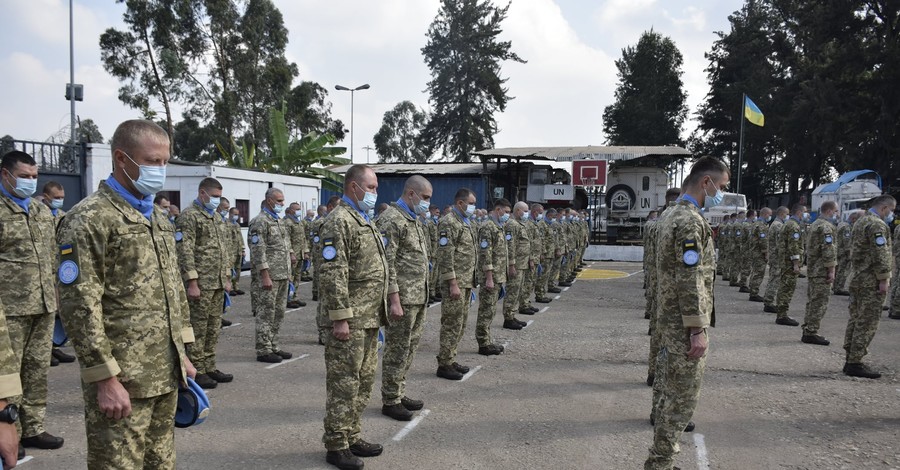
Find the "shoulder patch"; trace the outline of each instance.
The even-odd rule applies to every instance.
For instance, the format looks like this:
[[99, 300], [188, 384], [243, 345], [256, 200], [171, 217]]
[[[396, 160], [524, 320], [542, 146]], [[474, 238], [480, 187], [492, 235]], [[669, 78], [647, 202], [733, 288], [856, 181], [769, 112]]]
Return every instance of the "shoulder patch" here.
[[689, 267], [696, 266], [700, 260], [700, 256], [697, 245], [696, 240], [690, 239], [686, 239], [682, 244], [683, 254], [682, 259], [685, 265]]
[[766, 238], [767, 234], [765, 232], [761, 232], [760, 234], [760, 238]]
[[824, 241], [827, 244], [832, 244], [833, 242], [833, 238], [831, 234], [825, 236]]
[[505, 240], [509, 241], [512, 239], [512, 235], [511, 231], [507, 230], [505, 234]]
[[389, 243], [389, 238], [384, 230], [381, 232], [381, 236], [384, 247], [387, 247]]
[[330, 261], [336, 258], [337, 253], [336, 249], [333, 245], [333, 238], [326, 238], [323, 242], [322, 258], [326, 261]]
[[800, 239], [801, 235], [800, 232], [794, 232], [792, 236], [794, 240], [795, 239], [796, 240]]
[[875, 244], [878, 246], [883, 246], [886, 244], [886, 240], [882, 233], [881, 234], [880, 232], [875, 234]]
[[480, 247], [483, 249], [485, 249], [489, 247], [489, 243], [487, 239], [482, 239], [480, 243]]
[[68, 285], [73, 283], [78, 278], [80, 271], [76, 262], [72, 260], [65, 260], [60, 265], [58, 269], [58, 276], [61, 283]]
[[60, 255], [67, 255], [72, 254], [74, 250], [72, 245], [70, 244], [60, 245]]
[[176, 242], [179, 242], [183, 240], [183, 233], [180, 231], [176, 231], [174, 237]]
[[449, 242], [449, 240], [446, 236], [442, 231], [442, 235], [439, 240], [439, 245], [442, 246], [447, 246]]
[[250, 243], [255, 245], [259, 243], [259, 235], [255, 233], [251, 235], [250, 239]]

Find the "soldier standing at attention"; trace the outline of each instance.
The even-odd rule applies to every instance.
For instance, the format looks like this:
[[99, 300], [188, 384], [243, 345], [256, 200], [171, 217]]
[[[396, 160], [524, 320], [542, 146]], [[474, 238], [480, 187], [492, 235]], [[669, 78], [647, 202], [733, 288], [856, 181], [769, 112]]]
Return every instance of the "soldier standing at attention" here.
[[312, 225], [316, 218], [316, 211], [312, 209], [307, 209], [305, 217], [302, 221], [302, 226], [304, 233], [304, 237], [306, 241], [306, 244], [310, 251], [310, 258], [303, 265], [303, 269], [301, 275], [301, 282], [311, 282], [313, 279], [310, 270], [312, 266], [312, 250], [313, 244], [311, 235]]
[[[486, 356], [502, 354], [504, 347], [493, 342], [491, 334], [491, 325], [495, 316], [499, 293], [508, 278], [508, 274], [515, 271], [508, 255], [508, 242], [505, 237], [506, 231], [504, 227], [508, 222], [511, 205], [508, 200], [501, 198], [494, 201], [494, 208], [488, 219], [479, 229], [477, 238], [478, 246], [478, 265], [477, 276], [480, 287], [478, 296], [479, 302], [476, 325], [476, 339], [479, 345], [478, 353]], [[521, 329], [522, 325], [517, 322], [510, 329]]]
[[890, 286], [892, 253], [889, 226], [894, 217], [893, 212], [896, 207], [896, 201], [891, 195], [882, 195], [873, 199], [870, 205], [870, 209], [853, 224], [851, 243], [850, 316], [845, 334], [844, 347], [846, 354], [846, 362], [843, 369], [844, 375], [874, 379], [880, 378], [881, 374], [871, 369], [861, 361], [867, 355], [869, 346], [877, 330], [884, 301]]
[[464, 374], [469, 372], [469, 368], [456, 362], [457, 349], [464, 333], [475, 279], [476, 263], [476, 232], [471, 219], [475, 212], [476, 196], [469, 188], [461, 188], [457, 192], [449, 212], [440, 219], [438, 230], [438, 247], [437, 254], [440, 286], [442, 299], [441, 310], [440, 349], [437, 357], [438, 367], [436, 376], [450, 380], [461, 380]]
[[[312, 250], [315, 252], [321, 252], [321, 239], [319, 233], [327, 215], [336, 207], [341, 197], [335, 195], [330, 198], [326, 205], [317, 207], [318, 217], [312, 224], [311, 233], [311, 237], [313, 241]], [[319, 279], [317, 273], [318, 272], [314, 267], [312, 293], [312, 300], [317, 302], [318, 296]], [[321, 265], [321, 259], [314, 259], [313, 265]]]
[[[55, 221], [54, 232], [60, 221], [65, 214], [65, 212], [62, 208], [65, 202], [65, 192], [64, 188], [60, 183], [53, 181], [48, 181], [42, 189], [43, 201], [49, 209]], [[51, 367], [60, 363], [71, 363], [75, 361], [76, 357], [66, 353], [54, 345], [52, 349]]]
[[775, 217], [767, 232], [768, 254], [768, 278], [764, 298], [764, 312], [771, 313], [778, 313], [775, 304], [775, 300], [778, 288], [781, 282], [781, 270], [782, 262], [780, 250], [782, 229], [789, 213], [788, 207], [780, 206], [775, 210]]
[[431, 291], [429, 294], [431, 304], [440, 301], [440, 294], [437, 264], [438, 230], [437, 229], [440, 217], [440, 209], [436, 204], [431, 204], [429, 208], [429, 214], [427, 215], [428, 225], [428, 230], [430, 238], [429, 256], [430, 266], [430, 275], [429, 284]]
[[837, 227], [836, 232], [837, 256], [838, 262], [833, 290], [834, 295], [849, 296], [849, 291], [847, 291], [847, 283], [850, 273], [851, 244], [850, 244], [852, 225], [860, 216], [861, 211], [855, 211], [850, 214], [847, 220], [841, 220]]
[[548, 226], [549, 236], [552, 240], [552, 254], [548, 262], [548, 266], [545, 267], [548, 271], [546, 280], [547, 292], [557, 294], [563, 292], [557, 285], [560, 275], [562, 254], [565, 247], [565, 242], [560, 235], [560, 231], [559, 214], [556, 209], [551, 208], [546, 212], [545, 219]]
[[415, 175], [406, 180], [401, 198], [380, 215], [377, 225], [386, 241], [386, 254], [388, 265], [388, 301], [390, 314], [385, 332], [382, 372], [382, 414], [398, 420], [407, 421], [412, 419], [412, 411], [422, 410], [424, 402], [409, 398], [405, 394], [407, 373], [415, 355], [424, 326], [430, 289], [429, 254], [431, 241], [427, 226], [420, 222], [419, 216], [428, 214], [432, 193], [432, 184], [422, 176]]
[[655, 277], [656, 273], [655, 266], [656, 261], [655, 256], [655, 247], [651, 232], [658, 218], [658, 210], [652, 210], [648, 215], [648, 219], [643, 228], [643, 260], [644, 278], [645, 300], [645, 313], [644, 318], [649, 320], [652, 316], [652, 311], [655, 309], [656, 295], [655, 285], [656, 281]]
[[[234, 283], [233, 279], [234, 275], [233, 265], [234, 261], [234, 252], [235, 248], [233, 231], [229, 222], [230, 202], [226, 197], [221, 197], [217, 212], [221, 218], [225, 227], [226, 249], [227, 271], [226, 273], [229, 280], [232, 284], [232, 289], [228, 292], [229, 296], [234, 295]], [[220, 323], [221, 328], [231, 326], [233, 323], [222, 316]], [[240, 241], [240, 235], [238, 235], [238, 241]], [[223, 308], [223, 316], [224, 314], [224, 306]]]
[[543, 246], [543, 238], [540, 230], [534, 219], [536, 215], [535, 209], [541, 211], [544, 209], [537, 204], [533, 204], [530, 208], [526, 203], [526, 210], [522, 217], [522, 221], [528, 233], [530, 241], [530, 246], [529, 253], [530, 259], [529, 268], [525, 271], [523, 279], [523, 284], [519, 302], [518, 311], [523, 314], [536, 314], [539, 310], [531, 304], [531, 297], [534, 292], [535, 280], [537, 276], [537, 269], [541, 262]]
[[765, 207], [759, 211], [759, 217], [755, 219], [752, 224], [750, 230], [748, 246], [748, 251], [749, 261], [751, 268], [747, 283], [750, 295], [749, 300], [755, 302], [764, 302], [764, 298], [759, 295], [762, 281], [765, 276], [766, 268], [768, 257], [768, 231], [769, 227], [767, 222], [772, 214], [772, 209]]
[[44, 449], [59, 449], [64, 443], [63, 438], [52, 436], [44, 430], [48, 388], [47, 377], [51, 361], [52, 334], [58, 305], [54, 275], [57, 267], [54, 236], [57, 223], [49, 209], [32, 197], [37, 190], [38, 168], [34, 159], [27, 153], [13, 150], [2, 156], [2, 180], [0, 200], [0, 228], [0, 270], [3, 282], [0, 298], [4, 307], [10, 340], [17, 359], [24, 393], [13, 400], [19, 408], [23, 446]]
[[232, 288], [231, 295], [245, 295], [244, 291], [239, 289], [238, 285], [241, 275], [242, 266], [245, 258], [245, 251], [240, 223], [240, 213], [237, 207], [229, 208], [229, 218], [227, 223], [232, 239], [232, 257], [233, 261], [232, 276]]
[[302, 210], [299, 203], [294, 202], [289, 205], [285, 211], [285, 224], [288, 230], [290, 244], [295, 255], [297, 261], [292, 263], [292, 274], [291, 281], [294, 287], [293, 295], [288, 299], [287, 308], [298, 308], [306, 306], [306, 303], [299, 299], [299, 287], [301, 282], [303, 261], [310, 258], [309, 248], [306, 242], [307, 237], [304, 230], [304, 226], [299, 216], [299, 212]]
[[220, 214], [216, 212], [221, 203], [222, 184], [214, 178], [204, 178], [199, 185], [197, 198], [182, 213], [176, 222], [175, 238], [181, 275], [184, 282], [189, 304], [191, 324], [195, 339], [188, 349], [188, 355], [197, 371], [196, 383], [206, 389], [215, 388], [219, 382], [227, 383], [233, 381], [233, 376], [219, 371], [216, 366], [216, 353], [226, 292], [231, 290], [232, 246], [231, 235]]
[[[357, 457], [370, 457], [380, 455], [384, 449], [381, 445], [369, 443], [361, 438], [361, 416], [368, 403], [374, 382], [378, 359], [377, 350], [378, 327], [386, 323], [389, 267], [383, 237], [367, 213], [376, 204], [378, 182], [375, 172], [366, 165], [354, 165], [346, 172], [343, 196], [320, 229], [322, 266], [320, 272], [322, 284], [330, 287], [320, 292], [322, 309], [319, 314], [331, 322], [325, 342], [326, 386], [326, 408], [323, 441], [327, 450], [325, 461], [342, 469], [361, 469], [365, 464]], [[400, 303], [395, 305], [392, 313], [399, 314]]]
[[[892, 252], [894, 263], [894, 268], [892, 278], [900, 277], [900, 225], [895, 221], [889, 225], [893, 230]], [[900, 283], [895, 283], [891, 286], [890, 297], [888, 303], [889, 311], [888, 318], [895, 319], [900, 319], [900, 287]]]
[[287, 298], [291, 264], [295, 259], [289, 240], [285, 223], [278, 215], [284, 211], [284, 194], [280, 189], [270, 188], [266, 191], [260, 214], [251, 220], [248, 235], [251, 259], [251, 302], [253, 314], [256, 319], [256, 354], [258, 362], [277, 363], [292, 357], [291, 353], [280, 350], [278, 343], [278, 334], [284, 315]]
[[806, 209], [805, 205], [797, 203], [793, 206], [791, 216], [784, 224], [780, 233], [778, 250], [781, 261], [780, 265], [781, 277], [777, 292], [775, 306], [777, 316], [776, 324], [788, 326], [799, 326], [798, 322], [787, 315], [796, 286], [796, 282], [799, 275], [804, 252], [804, 246], [802, 238], [802, 219]]
[[539, 303], [549, 303], [553, 300], [547, 297], [546, 284], [546, 280], [550, 263], [553, 257], [554, 245], [549, 226], [546, 221], [543, 205], [534, 203], [531, 207], [531, 212], [535, 227], [538, 239], [538, 244], [537, 249], [539, 253], [538, 266], [535, 272], [533, 289], [535, 301]]
[[728, 254], [728, 233], [730, 229], [730, 214], [725, 214], [722, 221], [719, 225], [716, 240], [716, 245], [718, 250], [717, 259], [717, 274], [721, 275], [723, 281], [729, 281], [727, 272]]
[[711, 228], [700, 212], [701, 208], [709, 209], [722, 201], [730, 177], [728, 169], [720, 160], [705, 156], [696, 162], [684, 183], [684, 192], [675, 207], [669, 209], [657, 229], [658, 244], [657, 255], [659, 274], [658, 282], [659, 306], [656, 326], [660, 343], [654, 387], [659, 399], [654, 401], [654, 441], [644, 466], [645, 470], [672, 469], [675, 455], [679, 452], [678, 442], [682, 433], [689, 424], [698, 402], [708, 345], [707, 328], [715, 324], [713, 301], [715, 277], [715, 257]]
[[193, 341], [187, 298], [179, 271], [173, 226], [162, 211], [153, 209], [152, 196], [164, 186], [166, 165], [170, 157], [168, 136], [156, 123], [143, 120], [130, 120], [118, 125], [111, 142], [114, 170], [97, 191], [72, 208], [60, 224], [57, 236], [61, 264], [58, 271], [61, 315], [79, 360], [84, 401], [87, 442], [87, 469], [174, 469], [176, 465], [173, 419], [176, 410], [178, 385], [196, 373], [185, 352], [185, 344]]
[[740, 264], [740, 273], [739, 277], [740, 293], [750, 293], [749, 285], [752, 269], [753, 259], [756, 255], [751, 251], [756, 247], [752, 238], [753, 227], [756, 219], [756, 211], [751, 209], [746, 212], [744, 221], [741, 225], [742, 237], [740, 238], [739, 259], [743, 260]]
[[830, 342], [818, 334], [821, 321], [826, 312], [832, 285], [834, 281], [837, 262], [835, 232], [837, 205], [832, 200], [822, 203], [818, 219], [810, 226], [808, 233], [807, 252], [809, 261], [808, 268], [808, 296], [801, 340], [804, 343], [828, 346]]
[[[522, 221], [529, 207], [525, 202], [519, 201], [514, 205], [512, 216], [505, 226], [504, 236], [507, 242], [510, 269], [508, 273], [506, 295], [503, 302], [504, 322], [503, 328], [515, 330], [520, 330], [525, 324], [514, 317], [517, 312], [522, 313], [519, 309], [524, 284], [525, 272], [533, 267], [531, 259], [531, 242], [527, 228]], [[535, 312], [529, 311], [529, 315]]]
[[11, 343], [4, 310], [0, 303], [0, 412], [5, 412], [7, 419], [0, 420], [0, 456], [4, 463], [4, 470], [14, 468], [17, 462], [25, 457], [24, 448], [19, 445], [19, 438], [16, 423], [18, 419], [18, 410], [17, 405], [10, 403], [11, 399], [22, 394], [22, 386], [20, 376], [20, 367]]
[[[657, 216], [656, 220], [649, 230], [647, 241], [649, 250], [652, 254], [652, 262], [650, 262], [645, 276], [649, 279], [647, 289], [653, 293], [647, 298], [649, 306], [644, 318], [649, 319], [648, 336], [650, 336], [650, 343], [648, 361], [648, 373], [646, 381], [647, 386], [653, 386], [655, 380], [656, 360], [659, 350], [659, 340], [656, 328], [656, 320], [658, 313], [657, 295], [658, 277], [657, 259], [658, 231], [657, 223], [661, 216]], [[680, 188], [668, 188], [665, 197], [666, 204], [663, 210], [663, 215], [667, 214], [674, 205], [681, 192]]]

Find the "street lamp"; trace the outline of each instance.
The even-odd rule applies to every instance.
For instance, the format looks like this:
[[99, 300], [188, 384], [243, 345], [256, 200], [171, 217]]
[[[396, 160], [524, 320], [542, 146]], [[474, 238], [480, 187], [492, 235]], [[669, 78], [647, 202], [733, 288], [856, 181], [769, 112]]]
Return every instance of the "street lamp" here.
[[350, 88], [340, 85], [336, 85], [335, 89], [339, 91], [351, 91], [351, 144], [350, 151], [351, 163], [353, 163], [353, 147], [354, 131], [353, 127], [354, 115], [354, 92], [356, 91], [370, 89], [370, 84], [365, 84], [354, 88]]

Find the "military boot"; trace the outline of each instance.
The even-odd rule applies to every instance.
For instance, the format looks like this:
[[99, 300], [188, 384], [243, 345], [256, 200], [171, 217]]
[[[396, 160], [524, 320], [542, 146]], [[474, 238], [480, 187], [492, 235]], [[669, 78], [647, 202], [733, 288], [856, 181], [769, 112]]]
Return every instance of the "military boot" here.
[[843, 370], [844, 374], [849, 376], [873, 379], [877, 379], [881, 377], [881, 374], [872, 370], [866, 365], [862, 363], [845, 363]]
[[803, 343], [827, 346], [830, 345], [830, 341], [829, 341], [822, 336], [815, 334], [802, 334], [801, 340]]
[[372, 457], [380, 455], [383, 451], [383, 446], [379, 444], [375, 444], [367, 442], [361, 439], [359, 440], [349, 446], [349, 449], [352, 454], [361, 457]]
[[436, 373], [437, 377], [444, 378], [450, 380], [461, 380], [464, 374], [462, 373], [452, 366], [439, 366]]
[[401, 402], [393, 405], [383, 405], [382, 410], [382, 414], [396, 420], [401, 421], [408, 421], [412, 420], [413, 413], [403, 406]]
[[218, 382], [216, 381], [207, 374], [197, 374], [194, 379], [194, 380], [201, 388], [206, 389], [212, 389], [217, 388]]
[[524, 327], [523, 326], [519, 321], [513, 318], [509, 319], [505, 319], [503, 324], [503, 328], [507, 329], [516, 330], [520, 330]]
[[408, 410], [413, 411], [417, 411], [423, 409], [425, 403], [421, 400], [412, 399], [405, 396], [401, 398], [401, 404]]
[[349, 449], [344, 449], [337, 451], [326, 451], [326, 462], [342, 470], [359, 470], [364, 468], [364, 464], [362, 460], [351, 453]]

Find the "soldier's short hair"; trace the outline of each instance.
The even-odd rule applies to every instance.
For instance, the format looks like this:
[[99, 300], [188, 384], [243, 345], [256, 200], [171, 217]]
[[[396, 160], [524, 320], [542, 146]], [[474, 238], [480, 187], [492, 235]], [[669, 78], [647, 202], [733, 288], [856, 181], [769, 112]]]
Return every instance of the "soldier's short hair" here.
[[768, 207], [764, 207], [759, 211], [759, 215], [762, 216], [764, 215], [762, 214], [770, 214], [772, 213], [772, 209]]
[[154, 204], [160, 205], [159, 204], [164, 200], [168, 200], [168, 198], [164, 195], [162, 193], [158, 193], [155, 197], [154, 200]]
[[431, 186], [431, 184], [424, 176], [420, 175], [412, 175], [405, 181], [403, 191], [405, 193], [410, 190], [414, 191], [419, 192], [423, 191]]
[[32, 156], [25, 152], [17, 150], [13, 150], [4, 154], [0, 163], [0, 167], [11, 172], [20, 163], [30, 166], [35, 166], [36, 162]]
[[532, 203], [529, 210], [534, 211], [539, 209], [543, 209], [543, 206], [539, 203]]
[[169, 143], [169, 137], [166, 131], [153, 121], [141, 119], [134, 119], [122, 122], [115, 130], [110, 143], [113, 152], [117, 149], [123, 150], [130, 155], [140, 146], [144, 144], [143, 140], [148, 137], [152, 137], [161, 142]]
[[229, 209], [229, 213], [233, 213], [235, 212], [239, 213], [240, 212], [238, 207], [234, 206]]
[[429, 211], [432, 211], [436, 209], [439, 209], [439, 206], [435, 204], [430, 204], [429, 207]]
[[529, 208], [526, 202], [522, 201], [518, 201], [514, 206], [515, 209], [524, 211], [528, 211]]
[[785, 206], [780, 206], [775, 210], [776, 216], [781, 217], [783, 217], [789, 214], [789, 209]]
[[47, 194], [49, 191], [54, 190], [64, 190], [64, 188], [60, 183], [51, 180], [51, 181], [46, 182], [44, 186], [43, 185], [42, 193]]
[[220, 202], [229, 202], [230, 204], [230, 200], [227, 198], [223, 196], [221, 197], [220, 198]]
[[820, 209], [820, 213], [824, 213], [826, 211], [832, 210], [836, 210], [837, 208], [837, 204], [833, 201], [826, 201], [821, 205]]
[[675, 188], [670, 188], [666, 191], [665, 195], [665, 199], [666, 203], [676, 200], [680, 195], [681, 193], [681, 189], [677, 187], [673, 187]]
[[330, 210], [337, 206], [338, 202], [341, 200], [341, 196], [334, 195], [329, 198], [329, 199], [326, 204], [326, 209]]
[[278, 188], [272, 187], [267, 189], [265, 193], [265, 199], [268, 199], [273, 198], [278, 194], [283, 194], [283, 191]]
[[222, 190], [223, 188], [221, 184], [217, 179], [210, 177], [205, 177], [199, 184], [199, 189], [206, 191], [217, 189]]
[[757, 214], [756, 210], [751, 209], [747, 211], [746, 214], [748, 218], [755, 218]]
[[365, 175], [367, 171], [375, 171], [370, 167], [363, 164], [356, 164], [352, 165], [345, 175], [344, 187], [347, 188], [353, 182], [358, 182]]
[[557, 211], [555, 208], [551, 208], [546, 211], [546, 215], [549, 216], [553, 216], [557, 215]]
[[685, 180], [683, 185], [686, 187], [690, 186], [694, 186], [700, 183], [703, 177], [710, 175], [720, 176], [724, 174], [730, 176], [730, 171], [726, 165], [721, 160], [709, 156], [705, 156], [697, 160], [694, 164], [689, 175]]
[[806, 208], [805, 204], [800, 203], [796, 203], [792, 206], [791, 210], [791, 214], [795, 214], [804, 212]]
[[895, 198], [888, 194], [883, 194], [872, 199], [870, 205], [871, 208], [878, 208], [888, 206], [896, 207], [897, 203]]
[[512, 206], [509, 200], [508, 200], [504, 198], [499, 198], [494, 201], [493, 208], [494, 209], [501, 207], [511, 208]]
[[460, 188], [457, 192], [454, 197], [454, 202], [463, 201], [468, 201], [469, 197], [475, 195], [471, 189], [467, 188]]

